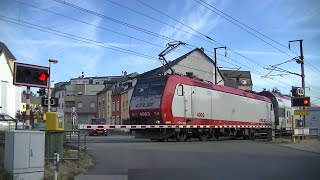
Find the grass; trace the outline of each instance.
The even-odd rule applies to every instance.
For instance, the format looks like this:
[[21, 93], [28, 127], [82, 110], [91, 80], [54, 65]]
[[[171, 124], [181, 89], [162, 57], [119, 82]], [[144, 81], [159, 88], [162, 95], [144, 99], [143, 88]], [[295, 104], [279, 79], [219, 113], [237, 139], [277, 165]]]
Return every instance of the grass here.
[[[69, 180], [69, 179], [72, 180], [76, 175], [85, 173], [92, 165], [93, 167], [93, 161], [90, 156], [84, 153], [81, 153], [80, 156], [80, 166], [81, 167], [77, 168], [77, 163], [76, 161], [64, 160], [60, 160], [59, 162], [59, 166], [58, 179]], [[53, 162], [51, 162], [45, 166], [45, 180], [49, 180], [53, 179], [54, 174], [53, 169]], [[69, 150], [64, 152], [64, 157], [76, 157], [77, 155], [77, 153]]]
[[[58, 179], [65, 180], [73, 180], [76, 175], [85, 173], [92, 165], [93, 167], [93, 161], [91, 157], [87, 154], [83, 153], [80, 153], [80, 166], [81, 167], [77, 168], [77, 161], [65, 160], [60, 160], [59, 165]], [[10, 179], [10, 174], [7, 173], [4, 168], [4, 148], [3, 144], [0, 144], [0, 178], [1, 180]], [[53, 179], [54, 174], [53, 169], [53, 162], [51, 162], [46, 165], [45, 166], [45, 173], [44, 171], [45, 180], [49, 180]], [[69, 157], [69, 158], [73, 157], [73, 158], [77, 156], [76, 152], [70, 150], [66, 150], [64, 153], [64, 157]], [[0, 140], [4, 140], [4, 132], [0, 130]]]

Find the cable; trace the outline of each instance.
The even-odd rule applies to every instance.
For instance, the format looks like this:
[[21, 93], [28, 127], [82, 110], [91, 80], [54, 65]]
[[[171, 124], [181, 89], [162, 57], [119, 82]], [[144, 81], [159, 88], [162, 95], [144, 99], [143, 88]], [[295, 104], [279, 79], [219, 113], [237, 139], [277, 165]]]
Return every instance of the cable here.
[[[197, 33], [202, 35], [203, 36], [204, 36], [212, 41], [216, 42], [217, 44], [221, 46], [226, 46], [221, 43], [200, 32], [201, 31], [198, 31], [182, 22], [178, 20], [177, 20], [169, 15], [166, 14], [159, 10], [158, 10], [155, 8], [145, 3], [140, 0], [137, 0], [137, 1], [153, 10], [171, 19], [192, 30]], [[254, 63], [263, 68], [265, 67], [265, 65], [259, 62], [245, 56], [228, 47], [227, 48], [227, 49], [236, 54]]]
[[[35, 29], [46, 32], [68, 38], [84, 42], [87, 43], [92, 44], [94, 43], [92, 43], [86, 42], [89, 41], [96, 43], [100, 43], [98, 44], [94, 44], [95, 45], [96, 45], [107, 48], [115, 50], [129, 54], [131, 54], [145, 58], [157, 60], [159, 60], [155, 58], [150, 56], [147, 56], [143, 54], [135, 52], [122, 48], [116, 47], [117, 46], [107, 45], [108, 47], [102, 46], [101, 44], [105, 45], [101, 42], [95, 41], [89, 39], [83, 38], [82, 37], [69, 34], [54, 30], [50, 29], [52, 31], [53, 31], [64, 34], [69, 35], [67, 36], [59, 34], [50, 32], [45, 30], [32, 27], [24, 25], [19, 23], [11, 22], [12, 23], [13, 23], [27, 27]], [[32, 23], [23, 22], [30, 25], [37, 26], [34, 24], [30, 24]], [[81, 40], [77, 39], [77, 38], [81, 38], [87, 40], [85, 41]], [[39, 27], [47, 29], [49, 29], [49, 28], [38, 26]], [[68, 37], [68, 36], [72, 36], [77, 37], [75, 38]], [[14, 20], [15, 19], [9, 18], [10, 19]], [[6, 16], [1, 16], [4, 17]]]
[[160, 11], [145, 3], [139, 0], [136, 0], [139, 2], [144, 5], [165, 16], [176, 22], [177, 22], [186, 27], [190, 29], [195, 32], [196, 32], [201, 35], [208, 39], [216, 42], [215, 40], [208, 36], [202, 33], [187, 25], [181, 22], [166, 14]]
[[142, 42], [159, 47], [164, 48], [164, 46], [159, 45], [152, 43], [148, 41], [133, 37], [134, 36], [130, 36], [123, 33], [121, 33], [117, 31], [112, 30], [104, 27], [95, 25], [78, 19], [74, 18], [58, 13], [45, 9], [37, 7], [33, 5], [15, 0], [16, 1], [27, 6], [47, 12], [60, 16], [66, 18], [79, 22], [92, 26], [98, 28], [120, 35], [137, 40], [141, 42]]
[[111, 0], [104, 0], [109, 2], [115, 4], [119, 6], [127, 9], [131, 11], [136, 13], [153, 20], [161, 23], [171, 27], [185, 33], [195, 37], [197, 38], [208, 42], [211, 43], [211, 41], [208, 41], [208, 39], [203, 38], [199, 36], [193, 34], [180, 28], [174, 26], [163, 21], [148, 15], [140, 12], [129, 7], [113, 1]]
[[[293, 57], [292, 56], [285, 52], [274, 46], [268, 42], [267, 42], [261, 38], [257, 36], [251, 32], [247, 30], [239, 25], [235, 23], [236, 22], [240, 24], [253, 31], [262, 36], [279, 45], [289, 50], [298, 56], [294, 51], [290, 49], [286, 46], [271, 38], [262, 33], [255, 29], [245, 24], [229, 15], [220, 10], [213, 6], [202, 0], [193, 0], [195, 1], [199, 4], [209, 9], [213, 12], [217, 14], [235, 25], [249, 33], [254, 36], [271, 46], [283, 53], [291, 57]], [[198, 2], [201, 1], [202, 3]], [[215, 12], [218, 11], [219, 13]], [[220, 15], [223, 14], [224, 16]], [[224, 17], [227, 16], [228, 18]], [[233, 21], [229, 20], [232, 19]], [[212, 7], [214, 9], [211, 9]], [[210, 6], [211, 8], [209, 8]], [[233, 22], [234, 20], [235, 22]], [[208, 6], [205, 6], [206, 5]], [[214, 11], [215, 10], [217, 11]], [[220, 13], [222, 14], [219, 14]], [[229, 18], [231, 19], [228, 19]]]
[[304, 64], [305, 62], [307, 66], [311, 69], [311, 68], [316, 71], [318, 71], [320, 74], [320, 70], [311, 65], [309, 62], [304, 60]]
[[[11, 21], [3, 19], [0, 20], [10, 22], [16, 24], [41, 31], [64, 37], [79, 41], [90, 44], [95, 45], [109, 49], [114, 50], [125, 53], [138, 56], [143, 58], [150, 59], [158, 60], [158, 58], [143, 54], [138, 52], [132, 51], [126, 49], [111, 45], [103, 43], [103, 42], [96, 41], [78, 36], [70, 34], [55, 30], [51, 29], [50, 28], [37, 25], [23, 21], [18, 21], [12, 18], [0, 15], [1, 19], [2, 18], [10, 19]], [[34, 26], [36, 27], [31, 27]], [[34, 28], [37, 27], [39, 28]]]

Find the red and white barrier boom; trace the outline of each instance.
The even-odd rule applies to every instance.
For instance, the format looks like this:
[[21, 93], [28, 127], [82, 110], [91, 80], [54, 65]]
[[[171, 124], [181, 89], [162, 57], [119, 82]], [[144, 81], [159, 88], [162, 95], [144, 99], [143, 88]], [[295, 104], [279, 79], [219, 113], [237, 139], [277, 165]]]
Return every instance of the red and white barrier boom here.
[[218, 126], [212, 125], [99, 125], [83, 124], [79, 124], [78, 127], [78, 129], [84, 130], [101, 129], [155, 129], [174, 128], [181, 128], [186, 129], [191, 128], [201, 128], [199, 129], [207, 128], [211, 129], [218, 128], [271, 128], [271, 126], [267, 125], [222, 125]]

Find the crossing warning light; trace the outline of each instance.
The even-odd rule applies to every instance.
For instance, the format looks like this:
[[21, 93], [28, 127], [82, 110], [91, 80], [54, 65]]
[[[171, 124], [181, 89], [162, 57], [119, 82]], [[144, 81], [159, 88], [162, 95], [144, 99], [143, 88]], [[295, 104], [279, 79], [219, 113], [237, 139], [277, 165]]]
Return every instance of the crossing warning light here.
[[292, 100], [292, 107], [310, 107], [310, 97], [293, 97]]
[[12, 84], [16, 85], [25, 86], [43, 88], [48, 88], [49, 80], [49, 69], [48, 67], [38, 66], [30, 64], [19, 63], [15, 62], [14, 67], [14, 83]]

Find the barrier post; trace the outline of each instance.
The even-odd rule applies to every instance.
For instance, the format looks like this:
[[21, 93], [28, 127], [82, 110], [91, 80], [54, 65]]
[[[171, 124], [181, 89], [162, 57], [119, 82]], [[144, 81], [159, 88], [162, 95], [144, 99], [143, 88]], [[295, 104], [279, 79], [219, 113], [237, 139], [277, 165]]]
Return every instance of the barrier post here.
[[295, 137], [295, 119], [293, 114], [292, 117], [292, 143], [295, 143], [296, 142]]

